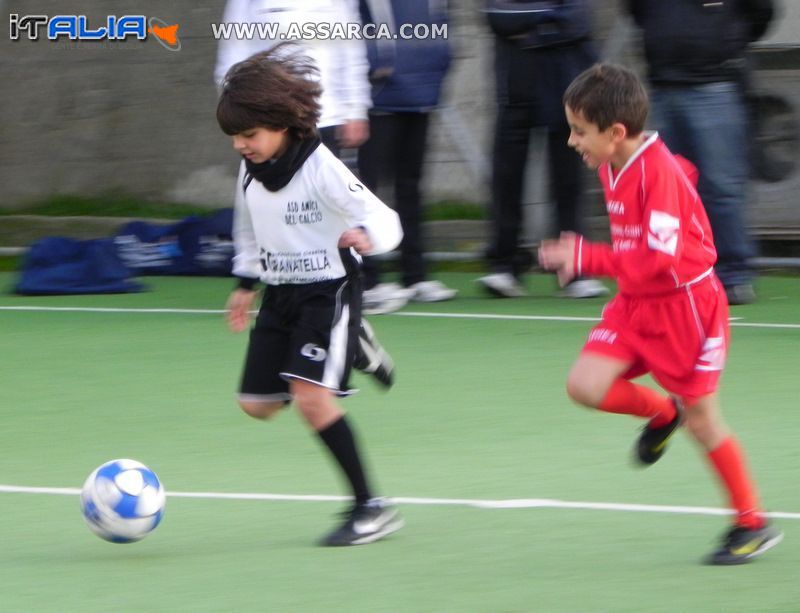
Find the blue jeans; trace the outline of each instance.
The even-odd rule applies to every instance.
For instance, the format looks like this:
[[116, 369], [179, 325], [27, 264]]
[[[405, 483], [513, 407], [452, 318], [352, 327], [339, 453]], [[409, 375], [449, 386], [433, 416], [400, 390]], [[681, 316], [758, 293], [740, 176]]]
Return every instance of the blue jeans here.
[[716, 271], [723, 284], [728, 287], [752, 282], [754, 274], [747, 261], [755, 255], [755, 249], [746, 229], [743, 216], [747, 198], [747, 187], [750, 169], [747, 113], [741, 87], [732, 81], [691, 86], [669, 87], [653, 87], [652, 96], [651, 121], [670, 150], [687, 158], [699, 169], [698, 191], [703, 202], [711, 225], [718, 256]]

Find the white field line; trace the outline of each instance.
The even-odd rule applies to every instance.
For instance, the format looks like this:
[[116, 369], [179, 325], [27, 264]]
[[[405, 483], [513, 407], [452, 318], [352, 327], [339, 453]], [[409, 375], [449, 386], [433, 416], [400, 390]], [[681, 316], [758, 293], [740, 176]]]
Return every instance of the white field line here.
[[[18, 306], [0, 306], [0, 311], [57, 312], [135, 313], [148, 314], [179, 314], [222, 315], [226, 311], [222, 309], [190, 309], [168, 308], [136, 308], [114, 307], [53, 307], [20, 305]], [[596, 322], [601, 320], [597, 317], [551, 316], [529, 315], [510, 315], [486, 313], [448, 313], [403, 311], [390, 314], [396, 316], [434, 318], [496, 320], [529, 321], [588, 322]], [[792, 329], [800, 329], [800, 324], [784, 323], [763, 323], [742, 321], [740, 317], [730, 318], [730, 326], [735, 327]]]
[[[533, 508], [558, 509], [597, 510], [625, 512], [707, 515], [723, 516], [733, 514], [729, 509], [708, 507], [597, 502], [566, 501], [554, 499], [508, 499], [500, 500], [400, 497], [391, 497], [394, 502], [401, 505], [458, 506], [486, 509], [529, 509]], [[181, 492], [168, 491], [166, 496], [176, 498], [309, 502], [330, 502], [349, 501], [349, 497], [332, 495], [303, 495], [255, 493]], [[6, 485], [0, 485], [0, 493], [19, 494], [80, 495], [80, 488], [33, 487]], [[800, 519], [800, 513], [786, 512], [770, 512], [766, 514], [771, 518], [790, 519]]]
[[166, 308], [135, 308], [113, 307], [63, 307], [25, 306], [21, 305], [19, 306], [0, 306], [0, 311], [66, 312], [85, 312], [108, 313], [139, 313], [146, 314], [150, 313], [171, 314], [222, 314], [226, 311], [222, 309], [188, 309]]
[[[601, 321], [599, 317], [544, 316], [530, 315], [475, 314], [459, 313], [410, 312], [402, 311], [393, 313], [391, 315], [400, 316], [478, 319], [509, 320], [536, 321], [588, 322], [596, 322]], [[731, 326], [741, 327], [768, 328], [800, 329], [800, 324], [762, 323], [741, 321], [739, 317], [729, 319]]]

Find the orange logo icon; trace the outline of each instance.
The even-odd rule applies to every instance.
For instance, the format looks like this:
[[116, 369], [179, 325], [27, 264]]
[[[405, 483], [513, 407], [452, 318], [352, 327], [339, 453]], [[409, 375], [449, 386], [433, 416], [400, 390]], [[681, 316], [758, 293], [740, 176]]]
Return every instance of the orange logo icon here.
[[178, 23], [170, 26], [164, 27], [154, 26], [148, 29], [148, 32], [153, 34], [170, 45], [177, 45], [177, 31], [179, 27]]
[[169, 25], [162, 20], [152, 16], [149, 21], [148, 33], [154, 35], [159, 43], [168, 50], [177, 51], [181, 49], [181, 42], [177, 35], [179, 24], [175, 24]]

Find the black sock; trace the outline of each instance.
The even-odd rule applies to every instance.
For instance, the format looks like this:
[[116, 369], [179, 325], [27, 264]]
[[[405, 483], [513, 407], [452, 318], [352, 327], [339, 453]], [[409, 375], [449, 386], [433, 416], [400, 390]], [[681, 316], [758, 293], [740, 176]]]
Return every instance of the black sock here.
[[322, 430], [318, 431], [319, 436], [329, 449], [341, 468], [351, 485], [356, 504], [361, 504], [372, 498], [367, 482], [353, 433], [344, 415], [341, 418]]

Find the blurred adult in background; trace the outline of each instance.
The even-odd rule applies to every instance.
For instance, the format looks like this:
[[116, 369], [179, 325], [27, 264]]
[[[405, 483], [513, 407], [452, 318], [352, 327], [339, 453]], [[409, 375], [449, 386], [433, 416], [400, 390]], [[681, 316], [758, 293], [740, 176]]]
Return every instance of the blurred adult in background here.
[[[360, 148], [358, 165], [361, 178], [373, 192], [382, 184], [392, 184], [394, 189], [393, 204], [400, 217], [404, 235], [400, 248], [401, 283], [380, 283], [379, 261], [366, 257], [364, 264], [365, 283], [364, 312], [370, 314], [390, 312], [403, 306], [410, 300], [425, 302], [443, 301], [453, 298], [457, 292], [438, 281], [428, 279], [423, 250], [422, 224], [423, 206], [420, 185], [431, 113], [439, 104], [442, 84], [450, 62], [449, 42], [444, 38], [431, 36], [424, 39], [382, 38], [368, 42], [368, 52], [372, 90], [372, 108], [369, 113], [370, 139]], [[410, 27], [420, 24], [440, 27], [447, 23], [447, 0], [361, 0], [361, 15], [363, 23], [387, 28], [393, 34], [412, 31]]]
[[756, 253], [745, 226], [744, 215], [750, 171], [748, 114], [745, 99], [748, 71], [745, 53], [749, 44], [763, 36], [774, 13], [773, 0], [724, 0], [716, 2], [700, 2], [696, 0], [628, 0], [628, 8], [642, 32], [652, 99], [652, 123], [670, 150], [691, 160], [699, 170], [698, 190], [709, 217], [718, 255], [716, 271], [725, 288], [730, 305], [753, 302], [756, 298], [753, 286], [754, 272], [748, 262]]
[[[302, 46], [304, 53], [313, 59], [318, 69], [323, 90], [320, 102], [322, 110], [318, 126], [323, 142], [337, 157], [341, 157], [342, 149], [359, 147], [369, 135], [367, 112], [371, 104], [366, 51], [363, 40], [305, 39], [295, 41]], [[359, 23], [358, 0], [228, 0], [223, 17], [225, 23], [273, 23], [279, 25], [279, 34], [287, 35], [291, 24], [342, 24]], [[237, 39], [233, 37], [219, 42], [215, 72], [216, 83], [220, 86], [229, 67], [259, 52], [270, 49], [283, 41], [279, 39], [262, 39], [257, 36], [252, 39]]]
[[[569, 130], [564, 114], [562, 95], [572, 80], [597, 60], [591, 39], [591, 9], [587, 0], [538, 1], [518, 0], [488, 0], [485, 9], [495, 40], [495, 67], [497, 111], [493, 157], [491, 209], [492, 231], [487, 257], [491, 273], [477, 280], [488, 292], [499, 297], [518, 297], [526, 294], [520, 279], [532, 263], [532, 255], [520, 246], [523, 223], [522, 196], [531, 130], [538, 127], [546, 132], [550, 193], [555, 205], [555, 223], [557, 232], [581, 232], [579, 207], [582, 195], [582, 161], [568, 146]], [[592, 297], [607, 293], [606, 288], [596, 280], [576, 279], [562, 291], [568, 297]]]

